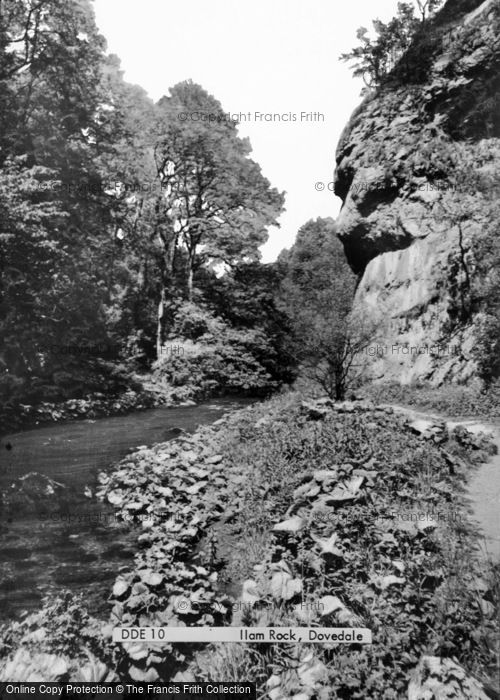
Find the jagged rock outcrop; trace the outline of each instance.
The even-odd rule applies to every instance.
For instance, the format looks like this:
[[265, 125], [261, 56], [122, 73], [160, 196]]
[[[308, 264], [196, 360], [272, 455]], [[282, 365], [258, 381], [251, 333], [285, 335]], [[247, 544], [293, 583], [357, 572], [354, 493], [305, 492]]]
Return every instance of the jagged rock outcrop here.
[[473, 241], [491, 221], [492, 192], [498, 184], [500, 169], [500, 4], [498, 0], [449, 0], [399, 63], [388, 80], [376, 93], [369, 94], [353, 115], [340, 140], [336, 158], [335, 191], [344, 201], [336, 226], [351, 265], [360, 276], [356, 302], [372, 317], [379, 317], [382, 331], [365, 354], [373, 378], [407, 383], [418, 378], [438, 384], [446, 380], [467, 381], [474, 376], [475, 317], [467, 302], [474, 265]]

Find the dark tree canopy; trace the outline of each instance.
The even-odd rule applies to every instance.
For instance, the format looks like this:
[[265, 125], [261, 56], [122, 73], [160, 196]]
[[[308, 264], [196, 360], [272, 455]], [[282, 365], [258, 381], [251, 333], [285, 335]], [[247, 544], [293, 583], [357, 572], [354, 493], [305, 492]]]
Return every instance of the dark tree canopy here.
[[347, 262], [342, 245], [337, 237], [334, 220], [318, 218], [305, 224], [299, 231], [293, 248], [280, 256], [278, 263], [284, 273], [282, 286], [284, 303], [292, 322], [294, 351], [305, 375], [319, 385], [328, 395], [338, 399], [343, 399], [347, 390], [354, 387], [360, 378], [364, 364], [359, 355], [374, 337], [376, 326], [353, 308], [356, 279]]
[[[127, 370], [137, 362], [146, 367], [168, 336], [169, 326], [182, 299], [196, 299], [203, 304], [204, 289], [196, 287], [216, 267], [229, 271], [243, 265], [258, 265], [259, 249], [283, 208], [283, 195], [272, 187], [250, 155], [250, 142], [239, 137], [235, 124], [225, 121], [179, 120], [179, 112], [222, 115], [221, 103], [190, 80], [175, 86], [156, 106], [142, 88], [125, 83], [117, 56], [106, 54], [106, 42], [97, 29], [90, 0], [1, 0], [0, 9], [0, 261], [1, 269], [0, 328], [1, 394], [5, 401], [65, 398], [108, 387], [120, 391], [127, 383]], [[113, 347], [111, 355], [91, 348]]]

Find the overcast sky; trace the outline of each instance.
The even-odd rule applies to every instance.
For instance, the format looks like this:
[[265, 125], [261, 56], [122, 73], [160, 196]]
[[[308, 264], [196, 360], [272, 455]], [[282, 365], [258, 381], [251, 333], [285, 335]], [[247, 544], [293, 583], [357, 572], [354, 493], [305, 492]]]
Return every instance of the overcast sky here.
[[[271, 229], [269, 240], [262, 249], [264, 261], [274, 260], [281, 250], [292, 245], [298, 229], [308, 220], [320, 216], [337, 216], [341, 202], [332, 192], [335, 148], [342, 130], [360, 100], [361, 80], [352, 78], [351, 70], [337, 58], [356, 44], [356, 31], [359, 26], [371, 27], [371, 19], [378, 17], [385, 21], [395, 14], [398, 0], [190, 0], [94, 0], [97, 24], [108, 42], [109, 51], [120, 56], [126, 80], [141, 85], [156, 102], [170, 87], [189, 78], [198, 83], [221, 102], [225, 112], [251, 114], [239, 127], [240, 134], [250, 138], [253, 149], [252, 157], [261, 165], [264, 174], [279, 191], [286, 191], [286, 211], [280, 218], [280, 229]], [[256, 113], [284, 115], [284, 119], [257, 117]]]

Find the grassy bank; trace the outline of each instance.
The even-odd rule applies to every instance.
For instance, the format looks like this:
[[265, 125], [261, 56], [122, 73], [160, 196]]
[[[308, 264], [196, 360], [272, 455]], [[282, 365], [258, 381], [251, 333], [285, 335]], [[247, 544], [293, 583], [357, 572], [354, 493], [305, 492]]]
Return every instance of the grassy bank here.
[[437, 412], [450, 417], [467, 417], [496, 418], [500, 417], [500, 384], [495, 384], [485, 391], [478, 388], [456, 385], [446, 385], [439, 387], [434, 387], [422, 385], [403, 385], [395, 383], [369, 384], [359, 392], [364, 398], [372, 400], [377, 403], [394, 403], [432, 412]]
[[[444, 432], [431, 443], [414, 436], [403, 420], [383, 411], [365, 410], [342, 413], [335, 410], [303, 410], [292, 401], [274, 402], [257, 429], [252, 421], [241, 421], [237, 440], [228, 446], [228, 463], [239, 466], [246, 477], [241, 489], [242, 503], [234, 528], [242, 534], [243, 557], [236, 546], [226, 568], [243, 578], [254, 578], [261, 607], [247, 616], [255, 625], [288, 624], [344, 624], [370, 627], [376, 641], [372, 647], [305, 648], [289, 660], [290, 647], [255, 648], [253, 658], [238, 646], [219, 646], [216, 656], [220, 668], [214, 674], [212, 653], [205, 655], [202, 678], [220, 680], [239, 667], [240, 679], [260, 676], [262, 687], [275, 688], [274, 699], [305, 691], [313, 675], [323, 688], [333, 688], [338, 698], [404, 697], [409, 673], [423, 654], [456, 658], [471, 672], [485, 679], [494, 672], [493, 628], [493, 609], [483, 597], [496, 600], [498, 580], [491, 569], [479, 577], [474, 537], [460, 496], [470, 463], [483, 458], [477, 445], [471, 448], [459, 443], [460, 434], [450, 435]], [[281, 570], [289, 571], [293, 581], [301, 581], [302, 594], [283, 598], [273, 595], [272, 578]], [[268, 534], [277, 520], [292, 520], [289, 533]], [[413, 519], [419, 513], [439, 514], [416, 523]], [[342, 484], [346, 485], [332, 502], [326, 497]]]
[[[104, 665], [103, 673], [139, 680], [176, 679], [257, 681], [260, 698], [267, 692], [272, 700], [295, 697], [405, 698], [411, 673], [424, 655], [453, 659], [481, 681], [493, 682], [496, 659], [495, 636], [498, 599], [498, 570], [479, 560], [476, 537], [467, 517], [462, 491], [472, 465], [487, 458], [487, 444], [478, 438], [464, 439], [464, 431], [437, 430], [431, 440], [416, 436], [404, 419], [369, 404], [304, 403], [297, 395], [286, 395], [230, 415], [188, 437], [137, 452], [101, 478], [100, 495], [137, 522], [139, 550], [133, 567], [121, 570], [111, 594], [111, 618], [93, 638], [92, 656]], [[372, 630], [373, 645], [190, 645], [110, 644], [113, 625], [147, 625], [362, 626]], [[40, 617], [3, 631], [5, 660], [15, 661], [16, 654], [53, 652], [48, 634], [34, 645], [30, 635], [47, 626]], [[75, 655], [56, 650], [64, 658], [69, 675], [76, 673]]]

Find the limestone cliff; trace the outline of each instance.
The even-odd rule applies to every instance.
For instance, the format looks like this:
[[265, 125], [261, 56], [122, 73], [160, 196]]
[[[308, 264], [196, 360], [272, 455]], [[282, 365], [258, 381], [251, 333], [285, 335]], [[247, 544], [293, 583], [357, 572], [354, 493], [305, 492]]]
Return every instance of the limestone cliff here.
[[335, 191], [344, 201], [337, 224], [350, 264], [360, 276], [356, 303], [381, 321], [381, 333], [365, 355], [375, 379], [394, 379], [406, 383], [419, 378], [437, 384], [445, 380], [465, 381], [474, 376], [475, 366], [473, 355], [475, 320], [473, 311], [464, 307], [474, 267], [473, 240], [486, 229], [492, 199], [475, 185], [482, 178], [496, 179], [500, 169], [500, 0], [449, 0], [404, 56], [385, 85], [364, 99], [342, 134], [336, 155]]

